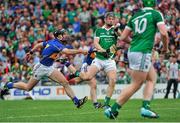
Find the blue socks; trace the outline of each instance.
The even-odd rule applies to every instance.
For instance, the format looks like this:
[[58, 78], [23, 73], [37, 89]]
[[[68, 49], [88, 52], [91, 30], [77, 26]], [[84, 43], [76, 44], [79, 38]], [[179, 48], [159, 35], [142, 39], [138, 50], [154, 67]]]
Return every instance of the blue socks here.
[[76, 96], [72, 99], [74, 103], [76, 105], [80, 104], [79, 103], [79, 100]]
[[12, 82], [8, 82], [5, 86], [5, 88], [10, 89], [14, 88], [13, 87], [13, 84], [15, 83]]

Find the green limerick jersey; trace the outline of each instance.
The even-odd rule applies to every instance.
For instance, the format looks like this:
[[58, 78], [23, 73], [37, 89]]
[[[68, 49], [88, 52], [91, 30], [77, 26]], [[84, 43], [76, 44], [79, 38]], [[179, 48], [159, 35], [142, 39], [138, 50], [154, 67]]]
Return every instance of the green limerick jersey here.
[[[95, 34], [95, 38], [99, 38], [99, 43], [102, 48], [106, 50], [109, 49], [114, 43], [116, 46], [117, 41], [117, 37], [115, 35], [114, 31], [114, 27], [109, 28], [111, 29], [106, 29], [103, 25], [103, 27], [96, 29]], [[111, 58], [109, 57], [110, 58], [105, 58], [103, 54], [104, 53], [97, 52], [96, 55], [96, 57], [102, 60], [105, 60]], [[112, 52], [111, 54], [110, 52], [109, 56], [113, 56]]]
[[161, 13], [149, 7], [146, 7], [140, 10], [131, 18], [126, 27], [127, 28], [131, 30], [132, 30], [133, 34], [132, 40], [130, 46], [130, 52], [138, 52], [147, 53], [151, 53], [154, 44], [154, 40], [155, 34], [157, 30], [157, 25], [164, 23], [164, 19]]

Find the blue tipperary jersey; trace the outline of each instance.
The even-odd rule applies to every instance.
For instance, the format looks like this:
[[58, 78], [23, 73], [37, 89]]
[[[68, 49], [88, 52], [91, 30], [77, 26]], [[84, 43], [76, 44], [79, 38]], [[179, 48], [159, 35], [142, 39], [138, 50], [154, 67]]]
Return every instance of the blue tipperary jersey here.
[[92, 65], [91, 64], [95, 57], [95, 53], [93, 52], [93, 48], [90, 48], [88, 52], [88, 54], [84, 60], [83, 63], [87, 63], [88, 65]]
[[65, 48], [67, 48], [62, 44], [61, 43], [58, 39], [52, 39], [54, 40], [50, 40], [46, 42], [43, 42], [44, 49], [42, 51], [42, 55], [41, 53], [42, 59], [41, 57], [40, 63], [46, 66], [52, 66], [54, 61], [57, 59], [59, 52], [63, 50]]

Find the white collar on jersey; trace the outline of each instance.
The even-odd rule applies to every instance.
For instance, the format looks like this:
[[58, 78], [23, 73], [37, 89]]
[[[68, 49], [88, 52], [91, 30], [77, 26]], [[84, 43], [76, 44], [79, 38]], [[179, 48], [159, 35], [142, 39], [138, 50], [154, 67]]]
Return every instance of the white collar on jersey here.
[[102, 26], [102, 28], [107, 29], [105, 30], [109, 30], [115, 26], [112, 26], [108, 29], [104, 26], [106, 25]]
[[145, 10], [153, 10], [153, 8], [149, 7], [145, 7], [141, 9]]

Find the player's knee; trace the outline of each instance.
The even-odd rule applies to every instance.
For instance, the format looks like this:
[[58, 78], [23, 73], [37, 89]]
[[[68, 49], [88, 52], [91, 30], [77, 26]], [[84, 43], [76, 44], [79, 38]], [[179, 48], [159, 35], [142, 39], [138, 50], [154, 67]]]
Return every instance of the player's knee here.
[[31, 91], [32, 89], [33, 88], [27, 85], [25, 88], [26, 91]]
[[92, 84], [90, 85], [91, 89], [97, 89], [97, 88], [96, 84]]
[[113, 88], [115, 87], [116, 79], [115, 78], [111, 78], [110, 80], [109, 78], [109, 86]]
[[151, 81], [153, 80], [147, 80], [146, 83], [147, 83], [155, 85], [156, 84], [156, 80]]
[[92, 79], [93, 77], [93, 76], [87, 73], [81, 73], [81, 76], [80, 77], [84, 80], [88, 81]]
[[133, 82], [132, 84], [134, 85], [132, 87], [136, 90], [140, 89], [143, 83], [144, 82]]
[[69, 85], [68, 81], [64, 82], [63, 82], [60, 84], [64, 87], [70, 86]]

